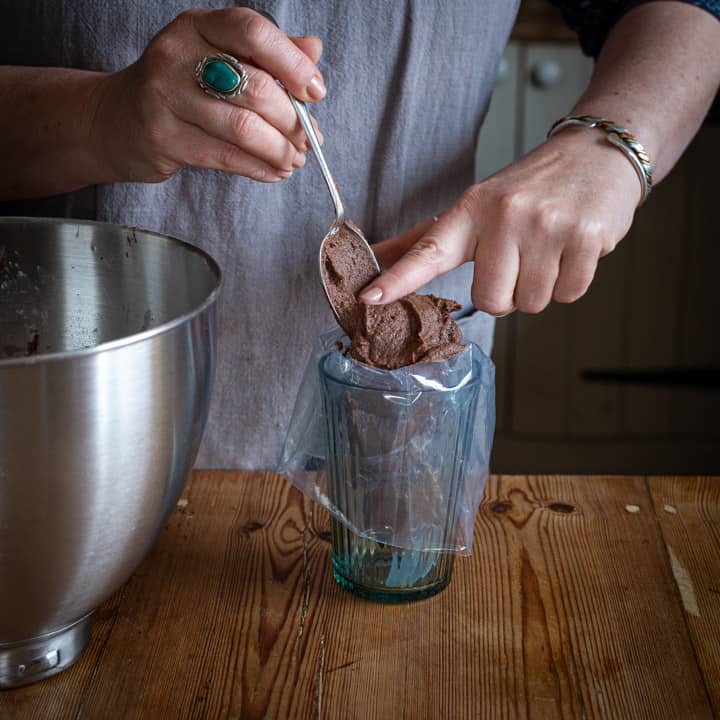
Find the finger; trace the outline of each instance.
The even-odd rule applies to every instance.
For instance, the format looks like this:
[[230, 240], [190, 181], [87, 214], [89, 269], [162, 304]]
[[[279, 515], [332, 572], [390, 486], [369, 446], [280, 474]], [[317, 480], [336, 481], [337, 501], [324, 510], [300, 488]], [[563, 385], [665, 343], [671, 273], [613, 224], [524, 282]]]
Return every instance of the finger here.
[[[287, 91], [272, 78], [269, 74], [258, 68], [245, 64], [248, 75], [248, 85], [245, 91], [239, 96], [230, 100], [234, 104], [246, 107], [256, 112], [288, 138], [301, 153], [310, 150], [310, 145], [302, 125], [287, 95]], [[314, 117], [309, 115], [321, 145], [324, 141], [324, 137], [320, 131]]]
[[519, 250], [516, 244], [506, 238], [499, 244], [485, 240], [479, 242], [475, 252], [474, 273], [471, 297], [473, 304], [477, 309], [498, 317], [506, 315], [515, 310], [513, 299], [518, 277], [520, 262]]
[[309, 115], [316, 134], [319, 142], [322, 145], [324, 142], [324, 136], [320, 130], [317, 122], [313, 115]]
[[245, 91], [240, 97], [239, 104], [261, 115], [264, 119], [292, 142], [298, 151], [304, 152], [310, 149], [305, 133], [285, 90], [267, 73], [262, 70], [246, 65], [248, 72], [248, 85]]
[[[247, 109], [259, 115], [270, 125], [276, 129], [290, 141], [298, 152], [305, 152], [309, 147], [304, 131], [284, 89], [266, 72], [247, 63], [242, 63], [248, 75], [247, 87], [240, 95], [221, 101], [204, 94], [199, 94], [194, 87], [190, 99], [179, 93], [173, 105], [174, 113], [182, 119], [201, 126], [216, 136], [232, 141], [229, 137], [216, 134], [206, 123], [215, 125], [242, 122], [241, 118], [228, 105]], [[207, 47], [206, 54], [216, 53], [216, 49]], [[214, 115], [214, 119], [203, 117], [209, 114]]]
[[371, 247], [382, 269], [388, 268], [399, 260], [422, 236], [433, 224], [434, 220], [427, 220], [412, 227], [400, 235], [391, 238], [374, 244]]
[[[288, 138], [296, 147], [299, 151], [304, 152], [310, 149], [310, 145], [300, 121], [288, 97], [287, 92], [272, 76], [260, 69], [246, 63], [244, 67], [248, 73], [248, 84], [246, 90], [240, 95], [229, 100], [234, 104], [246, 107], [256, 112]], [[315, 118], [311, 115], [311, 119], [321, 144], [324, 138], [318, 127]]]
[[310, 36], [292, 37], [288, 37], [296, 46], [310, 58], [313, 63], [317, 64], [319, 61], [323, 51], [323, 47], [321, 39], [318, 37], [310, 35]]
[[599, 259], [597, 253], [568, 250], [564, 252], [561, 258], [558, 277], [554, 287], [552, 296], [555, 301], [562, 303], [571, 303], [583, 296], [587, 291], [594, 277]]
[[289, 178], [293, 171], [280, 170], [234, 145], [211, 136], [196, 126], [181, 121], [167, 146], [175, 148], [191, 148], [190, 152], [172, 158], [180, 164], [209, 169], [216, 169], [247, 177], [260, 182], [272, 183]]
[[559, 272], [559, 258], [549, 255], [540, 255], [523, 253], [520, 257], [520, 267], [514, 297], [514, 305], [518, 310], [529, 313], [539, 313], [550, 303]]
[[511, 314], [517, 310], [516, 306], [513, 304], [504, 312], [495, 315], [496, 318], [500, 318], [505, 317]]
[[185, 99], [179, 111], [179, 119], [197, 126], [215, 138], [232, 144], [278, 169], [285, 170], [302, 167], [305, 162], [305, 155], [278, 130], [257, 113], [245, 107], [219, 100], [211, 99], [201, 93], [194, 93]]
[[473, 224], [469, 215], [461, 207], [456, 206], [431, 227], [402, 257], [363, 290], [358, 297], [363, 302], [370, 304], [385, 304], [398, 299], [416, 290], [435, 277], [448, 271], [472, 259], [475, 241]]
[[192, 10], [189, 15], [198, 31], [209, 44], [239, 58], [246, 58], [279, 80], [299, 99], [312, 102], [322, 99], [326, 93], [324, 81], [320, 72], [313, 61], [294, 43], [267, 19], [247, 8], [230, 8], [214, 11]]

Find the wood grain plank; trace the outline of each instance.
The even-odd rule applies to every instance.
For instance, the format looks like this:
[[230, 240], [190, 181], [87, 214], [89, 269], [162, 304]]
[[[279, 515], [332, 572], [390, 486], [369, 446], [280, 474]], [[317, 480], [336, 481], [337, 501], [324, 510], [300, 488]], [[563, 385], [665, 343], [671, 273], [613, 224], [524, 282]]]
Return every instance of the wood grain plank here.
[[201, 473], [196, 475], [184, 494], [189, 504], [173, 516], [152, 555], [128, 584], [122, 611], [108, 645], [108, 653], [86, 700], [87, 717], [145, 718], [150, 717], [239, 717], [249, 720], [271, 717], [306, 717], [312, 702], [313, 675], [303, 672], [315, 660], [298, 651], [299, 622], [310, 576], [304, 573], [318, 543], [307, 537], [303, 496], [271, 474]]
[[[552, 717], [687, 718], [711, 717], [707, 701], [681, 620], [650, 501], [641, 478], [501, 478], [492, 480], [479, 525], [479, 548], [496, 548], [496, 558], [508, 556], [511, 582], [498, 605], [510, 614], [514, 635], [515, 675], [528, 716]], [[580, 698], [581, 713], [569, 691], [573, 685]]]
[[[457, 560], [455, 577], [448, 591], [433, 599], [405, 607], [384, 607], [346, 598], [336, 587], [328, 587], [307, 642], [317, 646], [321, 635], [326, 659], [323, 683], [323, 708], [329, 718], [579, 718], [710, 718], [712, 714], [686, 629], [647, 489], [641, 478], [491, 478], [476, 527], [474, 556]], [[626, 505], [640, 507], [638, 514], [626, 511]]]
[[660, 525], [670, 556], [675, 577], [685, 610], [687, 622], [705, 680], [716, 714], [720, 716], [720, 601], [720, 477], [663, 477], [649, 478], [650, 486]]
[[[66, 716], [85, 718], [234, 718], [353, 719], [394, 718], [707, 718], [711, 712], [646, 486], [640, 478], [492, 477], [476, 525], [474, 555], [457, 561], [456, 574], [448, 590], [435, 598], [409, 606], [385, 606], [359, 600], [339, 589], [330, 576], [327, 518], [281, 479], [268, 473], [196, 473], [184, 494], [187, 504], [175, 512], [148, 559], [124, 588], [102, 658], [86, 688], [80, 714], [76, 695]], [[13, 691], [0, 696], [11, 711], [1, 717], [44, 717], [40, 710], [60, 706], [71, 671], [37, 687], [36, 704], [26, 704], [19, 714]], [[627, 504], [639, 506], [639, 513], [627, 513]]]

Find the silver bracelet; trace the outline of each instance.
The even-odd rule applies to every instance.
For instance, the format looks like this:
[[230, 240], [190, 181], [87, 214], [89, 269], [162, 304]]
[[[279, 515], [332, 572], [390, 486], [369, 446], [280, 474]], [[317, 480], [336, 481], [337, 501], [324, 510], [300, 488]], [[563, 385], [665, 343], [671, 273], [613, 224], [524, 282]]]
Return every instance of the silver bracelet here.
[[604, 130], [607, 140], [621, 151], [626, 156], [633, 166], [639, 178], [642, 188], [642, 197], [639, 205], [643, 204], [652, 190], [652, 180], [653, 168], [647, 153], [642, 145], [628, 129], [602, 117], [583, 115], [569, 115], [561, 118], [552, 125], [547, 135], [548, 139], [564, 127], [579, 125]]

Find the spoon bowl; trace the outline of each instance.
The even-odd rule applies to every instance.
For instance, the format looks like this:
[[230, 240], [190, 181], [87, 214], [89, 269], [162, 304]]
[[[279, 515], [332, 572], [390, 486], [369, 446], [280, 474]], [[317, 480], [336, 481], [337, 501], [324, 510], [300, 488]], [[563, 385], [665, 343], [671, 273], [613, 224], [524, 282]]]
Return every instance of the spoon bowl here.
[[350, 323], [348, 303], [354, 304], [354, 298], [340, 297], [347, 295], [348, 287], [344, 283], [344, 292], [338, 293], [338, 279], [329, 258], [340, 254], [353, 259], [353, 273], [352, 288], [353, 296], [381, 272], [376, 257], [362, 231], [351, 221], [346, 219], [344, 206], [337, 186], [333, 179], [323, 153], [306, 105], [288, 93], [310, 143], [312, 150], [318, 161], [322, 174], [331, 196], [335, 211], [335, 220], [320, 244], [318, 256], [320, 276], [325, 294], [339, 324], [348, 332]]
[[[328, 261], [329, 257], [338, 253], [348, 257], [352, 254], [358, 269], [353, 280], [353, 286], [366, 279], [359, 287], [352, 289], [354, 295], [381, 272], [376, 258], [367, 240], [361, 230], [353, 223], [346, 219], [344, 206], [337, 186], [331, 174], [323, 153], [306, 104], [300, 101], [286, 90], [289, 98], [305, 132], [313, 152], [318, 161], [322, 175], [331, 196], [335, 212], [335, 220], [320, 244], [318, 257], [320, 276], [324, 291], [333, 312], [339, 324], [348, 332], [349, 315], [348, 302], [352, 303], [354, 298], [347, 299], [347, 287], [339, 294], [332, 263]], [[278, 23], [271, 14], [265, 11], [258, 11], [278, 28]]]

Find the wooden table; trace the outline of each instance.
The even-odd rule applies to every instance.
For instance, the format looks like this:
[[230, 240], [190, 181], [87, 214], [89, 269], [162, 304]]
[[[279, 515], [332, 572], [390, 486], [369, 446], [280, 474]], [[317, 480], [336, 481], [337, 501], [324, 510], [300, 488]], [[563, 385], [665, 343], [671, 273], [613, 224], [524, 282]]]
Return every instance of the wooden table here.
[[540, 477], [491, 477], [476, 525], [474, 555], [459, 559], [451, 586], [437, 597], [411, 605], [385, 606], [359, 600], [339, 589], [330, 575], [327, 519], [276, 475], [259, 473], [197, 472], [147, 561], [97, 613], [93, 642], [77, 664], [59, 676], [27, 688], [0, 693], [0, 718], [243, 718], [315, 719], [520, 718], [635, 718], [692, 720], [720, 714], [720, 478]]

